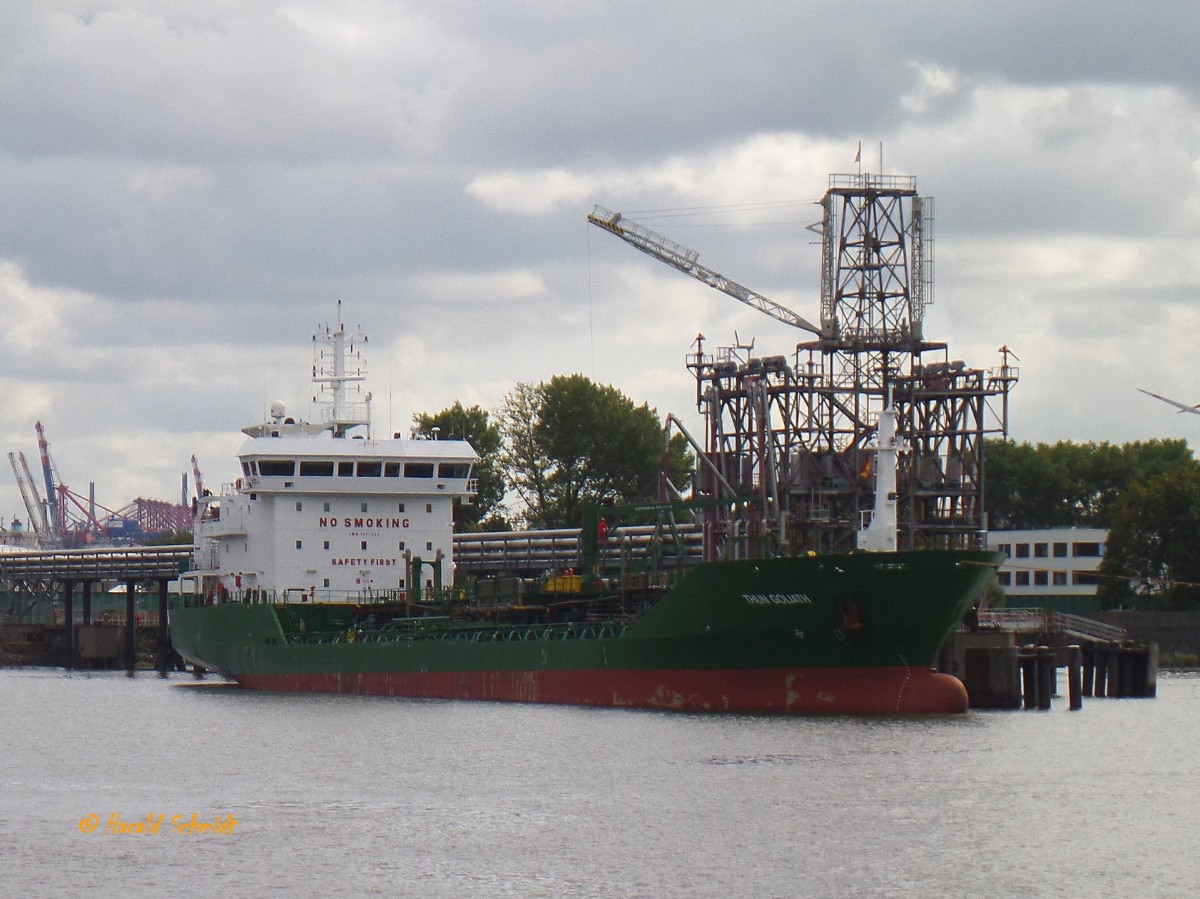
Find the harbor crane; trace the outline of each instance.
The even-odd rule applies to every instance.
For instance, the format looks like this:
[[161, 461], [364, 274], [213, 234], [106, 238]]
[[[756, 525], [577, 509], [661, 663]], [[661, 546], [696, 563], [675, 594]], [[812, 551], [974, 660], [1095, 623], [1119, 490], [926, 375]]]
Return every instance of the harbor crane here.
[[42, 422], [36, 421], [35, 427], [46, 489], [47, 516], [54, 531], [61, 532], [62, 528], [61, 511], [56, 486], [57, 481], [49, 453], [49, 445], [46, 439]]
[[752, 290], [698, 263], [698, 253], [623, 217], [622, 214], [597, 205], [587, 217], [589, 222], [615, 235], [641, 251], [783, 323], [823, 337], [831, 337], [830, 329], [819, 328], [791, 309]]
[[23, 453], [10, 453], [8, 455], [17, 485], [26, 509], [30, 526], [40, 543], [48, 539], [51, 533], [46, 514], [46, 507], [38, 492]]
[[204, 497], [204, 488], [202, 474], [195, 454], [193, 454], [190, 460], [193, 472], [195, 488], [197, 497]]

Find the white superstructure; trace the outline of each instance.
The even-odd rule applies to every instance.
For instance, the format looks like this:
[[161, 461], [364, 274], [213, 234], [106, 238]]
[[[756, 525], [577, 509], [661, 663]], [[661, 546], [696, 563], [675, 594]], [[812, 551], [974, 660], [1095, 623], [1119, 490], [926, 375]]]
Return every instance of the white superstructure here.
[[[469, 501], [477, 491], [470, 470], [479, 457], [465, 440], [377, 439], [369, 436], [370, 396], [357, 400], [365, 374], [359, 346], [366, 337], [347, 335], [339, 317], [338, 326], [315, 334], [314, 387], [327, 397], [320, 423], [289, 419], [281, 403], [273, 404], [268, 421], [242, 429], [249, 437], [238, 452], [243, 476], [216, 496], [201, 496], [195, 505], [195, 575], [209, 596], [331, 601], [363, 599], [411, 591], [416, 562], [421, 589], [452, 583], [452, 515], [454, 500]], [[366, 427], [368, 436], [351, 433]]]

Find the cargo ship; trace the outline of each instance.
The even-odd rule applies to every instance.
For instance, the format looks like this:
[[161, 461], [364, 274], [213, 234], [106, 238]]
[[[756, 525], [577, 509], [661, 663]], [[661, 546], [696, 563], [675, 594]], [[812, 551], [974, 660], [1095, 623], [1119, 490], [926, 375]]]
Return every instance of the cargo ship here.
[[[896, 550], [895, 463], [902, 446], [891, 409], [882, 411], [875, 446], [876, 505], [854, 551], [788, 555], [729, 551], [691, 563], [680, 556], [605, 571], [599, 549], [619, 536], [612, 510], [593, 510], [581, 530], [580, 566], [534, 578], [456, 578], [453, 555], [453, 504], [472, 500], [476, 454], [465, 440], [375, 436], [370, 429], [370, 394], [362, 398], [361, 334], [349, 334], [340, 320], [315, 336], [314, 383], [328, 398], [319, 422], [296, 421], [277, 403], [267, 421], [245, 428], [239, 481], [198, 497], [195, 512], [194, 600], [170, 613], [171, 640], [182, 657], [251, 689], [718, 712], [895, 714], [963, 712], [969, 703], [961, 682], [931, 668], [938, 647], [962, 619], [1002, 559], [998, 554], [968, 549]], [[623, 509], [666, 520], [716, 505], [727, 509], [754, 499], [678, 499]]]

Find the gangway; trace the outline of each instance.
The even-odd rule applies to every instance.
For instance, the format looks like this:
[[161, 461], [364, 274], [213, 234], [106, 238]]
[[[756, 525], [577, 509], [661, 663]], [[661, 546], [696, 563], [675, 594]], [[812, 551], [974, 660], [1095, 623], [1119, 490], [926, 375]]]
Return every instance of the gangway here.
[[996, 610], [981, 610], [979, 614], [979, 624], [1014, 633], [1039, 634], [1057, 634], [1087, 640], [1114, 642], [1123, 642], [1128, 635], [1125, 629], [1082, 616], [1067, 613], [1047, 611], [1037, 607]]

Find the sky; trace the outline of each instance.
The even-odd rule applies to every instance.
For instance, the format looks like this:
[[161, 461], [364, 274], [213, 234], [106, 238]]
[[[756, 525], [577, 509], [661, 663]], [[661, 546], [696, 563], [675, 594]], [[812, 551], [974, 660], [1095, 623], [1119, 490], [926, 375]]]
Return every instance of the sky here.
[[[514, 385], [579, 372], [686, 422], [698, 422], [686, 357], [698, 332], [711, 348], [753, 337], [762, 354], [787, 354], [806, 336], [647, 257], [585, 221], [595, 203], [617, 210], [700, 252], [700, 262], [815, 320], [819, 309], [819, 247], [811, 230], [830, 174], [864, 169], [916, 176], [919, 193], [935, 199], [935, 303], [926, 311], [925, 334], [974, 367], [999, 366], [1002, 344], [1016, 353], [1021, 377], [1010, 398], [1010, 436], [1024, 442], [1200, 439], [1200, 416], [1181, 415], [1136, 388], [1200, 402], [1195, 339], [1200, 330], [1200, 82], [1191, 38], [1200, 33], [1200, 5], [1168, 0], [1148, 14], [1136, 4], [1102, 2], [710, 2], [379, 0], [8, 0], [0, 10], [0, 340], [0, 450], [24, 453], [37, 474], [36, 420], [43, 422], [60, 481], [114, 509], [139, 496], [178, 501], [194, 453], [209, 487], [234, 479], [241, 427], [262, 420], [273, 400], [307, 416], [313, 332], [338, 314], [365, 331], [377, 430], [407, 432], [412, 416], [461, 402], [496, 410]], [[8, 465], [0, 473], [0, 519], [26, 516]]]

